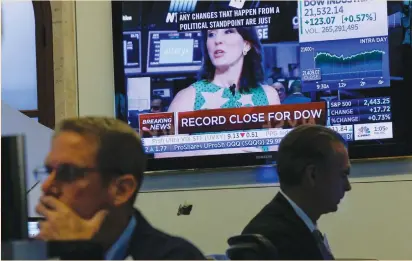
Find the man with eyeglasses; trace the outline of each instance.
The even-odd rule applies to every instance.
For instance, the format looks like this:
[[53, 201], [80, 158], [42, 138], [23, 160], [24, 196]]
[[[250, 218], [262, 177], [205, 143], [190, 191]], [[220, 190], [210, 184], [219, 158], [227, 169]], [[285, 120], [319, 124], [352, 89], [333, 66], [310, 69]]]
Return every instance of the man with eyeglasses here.
[[161, 97], [156, 95], [155, 97], [154, 95], [151, 101], [151, 105], [150, 112], [153, 113], [159, 113], [163, 111], [163, 101]]
[[44, 171], [37, 170], [36, 175], [48, 174], [47, 178], [42, 185], [43, 194], [36, 208], [37, 213], [45, 217], [45, 221], [40, 223], [40, 232], [36, 238], [44, 240], [92, 240], [99, 243], [105, 251], [105, 260], [134, 259], [138, 260], [145, 259], [204, 259], [202, 253], [186, 240], [168, 235], [152, 227], [133, 205], [143, 180], [143, 175], [146, 165], [146, 159], [141, 141], [136, 132], [125, 123], [114, 119], [102, 117], [85, 117], [64, 120], [56, 130], [52, 142], [51, 150], [47, 156]]
[[285, 88], [283, 84], [279, 82], [276, 82], [271, 85], [277, 90], [277, 91], [281, 102], [282, 104], [286, 97], [286, 92]]

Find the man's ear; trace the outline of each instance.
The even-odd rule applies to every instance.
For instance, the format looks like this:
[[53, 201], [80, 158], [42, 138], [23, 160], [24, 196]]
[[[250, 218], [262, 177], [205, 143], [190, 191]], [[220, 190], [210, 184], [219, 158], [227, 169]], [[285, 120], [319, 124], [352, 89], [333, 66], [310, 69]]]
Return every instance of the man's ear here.
[[317, 173], [317, 169], [315, 165], [314, 164], [310, 164], [306, 166], [304, 172], [303, 183], [306, 184], [311, 187], [314, 187], [316, 183]]
[[118, 206], [125, 204], [127, 202], [129, 202], [134, 195], [138, 187], [138, 183], [134, 175], [130, 174], [125, 174], [115, 179], [111, 182], [109, 191], [112, 201], [113, 206], [117, 207]]

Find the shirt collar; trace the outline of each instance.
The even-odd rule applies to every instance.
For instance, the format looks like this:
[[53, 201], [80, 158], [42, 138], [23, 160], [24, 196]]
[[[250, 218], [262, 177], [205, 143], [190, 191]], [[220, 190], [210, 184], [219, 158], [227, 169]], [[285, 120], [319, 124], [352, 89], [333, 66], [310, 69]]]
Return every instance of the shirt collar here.
[[127, 253], [128, 244], [137, 224], [136, 217], [132, 216], [127, 227], [125, 229], [121, 235], [118, 239], [110, 248], [106, 253], [105, 258], [105, 260], [122, 260], [126, 257]]
[[311, 232], [318, 229], [317, 227], [304, 211], [292, 200], [282, 191], [279, 192], [285, 197], [296, 213], [306, 225]]

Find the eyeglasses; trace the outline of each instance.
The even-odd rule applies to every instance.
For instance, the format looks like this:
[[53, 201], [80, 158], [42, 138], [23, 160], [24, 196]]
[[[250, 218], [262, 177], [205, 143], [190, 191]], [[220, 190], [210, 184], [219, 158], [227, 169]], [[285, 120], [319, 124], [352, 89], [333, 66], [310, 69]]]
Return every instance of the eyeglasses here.
[[79, 167], [75, 165], [71, 164], [62, 164], [57, 167], [58, 168], [53, 168], [49, 166], [45, 166], [41, 167], [35, 169], [33, 173], [36, 179], [36, 180], [41, 182], [47, 179], [48, 176], [55, 170], [56, 176], [55, 174], [55, 179], [56, 181], [65, 182], [72, 182], [74, 181], [85, 177], [87, 173], [98, 171], [94, 168], [89, 168]]

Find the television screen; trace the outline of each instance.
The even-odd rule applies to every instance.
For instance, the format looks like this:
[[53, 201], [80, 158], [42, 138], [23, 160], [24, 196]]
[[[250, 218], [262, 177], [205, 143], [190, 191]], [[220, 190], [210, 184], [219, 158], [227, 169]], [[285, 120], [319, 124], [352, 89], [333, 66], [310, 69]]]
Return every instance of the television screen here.
[[196, 71], [200, 70], [202, 64], [201, 39], [201, 31], [187, 32], [165, 31], [150, 31], [149, 35], [147, 67], [147, 72], [161, 72], [170, 71], [174, 72], [179, 71]]
[[293, 128], [302, 124], [321, 124], [336, 130], [348, 141], [351, 157], [359, 158], [403, 155], [409, 153], [407, 126], [403, 121], [402, 115], [410, 106], [403, 95], [410, 80], [412, 57], [410, 33], [411, 5], [409, 1], [222, 1], [171, 0], [167, 1], [129, 1], [113, 3], [113, 17], [115, 56], [120, 55], [116, 48], [118, 34], [131, 34], [136, 31], [141, 32], [141, 58], [146, 60], [140, 72], [130, 72], [127, 67], [116, 73], [116, 93], [126, 96], [127, 114], [123, 117], [142, 137], [147, 154], [157, 163], [154, 168], [175, 168], [181, 158], [186, 159], [178, 168], [188, 167], [191, 160], [193, 167], [215, 167], [218, 159], [224, 165], [249, 165], [257, 162], [249, 159], [274, 159], [281, 139]]
[[124, 64], [125, 74], [130, 74], [141, 73], [141, 34], [139, 31], [127, 31], [123, 33], [123, 50]]

